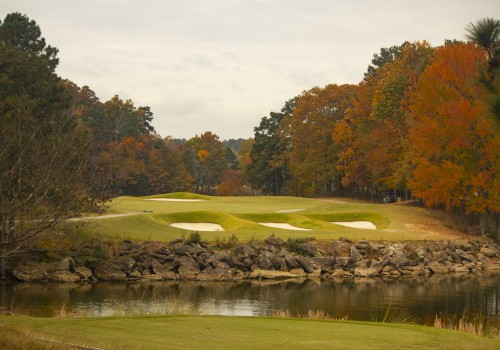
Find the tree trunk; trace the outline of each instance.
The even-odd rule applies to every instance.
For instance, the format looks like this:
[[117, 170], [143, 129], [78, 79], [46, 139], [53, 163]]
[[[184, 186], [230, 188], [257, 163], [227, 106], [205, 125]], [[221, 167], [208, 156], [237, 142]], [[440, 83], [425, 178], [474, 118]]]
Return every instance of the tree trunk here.
[[480, 214], [479, 226], [480, 228], [480, 233], [481, 235], [485, 235], [487, 230], [488, 217], [488, 213], [489, 212], [485, 211]]

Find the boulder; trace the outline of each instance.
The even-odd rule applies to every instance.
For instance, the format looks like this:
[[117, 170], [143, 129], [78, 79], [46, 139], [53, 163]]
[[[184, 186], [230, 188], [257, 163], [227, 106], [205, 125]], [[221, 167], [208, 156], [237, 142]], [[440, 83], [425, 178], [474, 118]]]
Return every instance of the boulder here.
[[351, 254], [350, 256], [353, 262], [355, 263], [362, 259], [362, 255], [361, 254], [355, 246], [351, 246]]
[[172, 250], [173, 250], [174, 253], [179, 256], [189, 256], [195, 253], [195, 249], [192, 246], [184, 244], [178, 244], [180, 245], [175, 245]]
[[37, 265], [20, 265], [13, 269], [12, 273], [17, 279], [21, 281], [32, 282], [47, 280], [48, 279], [48, 275], [46, 271], [43, 266]]
[[256, 269], [250, 273], [249, 278], [254, 278], [254, 279], [258, 278], [267, 279], [284, 279], [295, 278], [299, 277], [299, 276], [290, 272], [282, 271], [264, 270], [258, 269]]
[[94, 272], [95, 277], [102, 281], [121, 282], [125, 281], [127, 277], [127, 275], [120, 269], [110, 264], [109, 264], [104, 263], [97, 266]]
[[470, 272], [470, 270], [468, 267], [464, 266], [461, 266], [457, 265], [453, 267], [453, 272], [457, 274], [465, 274]]
[[129, 273], [135, 265], [135, 260], [129, 257], [125, 256], [122, 256], [112, 262], [120, 269], [125, 273]]
[[318, 251], [316, 247], [310, 244], [306, 243], [301, 243], [298, 248], [301, 252], [307, 256], [314, 257], [320, 257], [321, 255]]
[[229, 281], [233, 280], [233, 276], [232, 275], [231, 270], [227, 269], [215, 268], [215, 269], [211, 266], [209, 266], [206, 268], [200, 273], [196, 276], [196, 279], [202, 281]]
[[431, 271], [436, 274], [447, 273], [449, 272], [448, 267], [438, 262], [434, 261], [428, 263], [428, 266]]
[[297, 263], [298, 262], [305, 272], [310, 273], [314, 272], [316, 269], [311, 259], [307, 257], [304, 257], [300, 255], [296, 256]]
[[179, 267], [178, 272], [180, 276], [181, 279], [192, 279], [190, 280], [196, 279], [196, 275], [200, 272], [200, 269], [198, 263], [192, 258], [188, 256], [181, 256], [179, 259]]
[[497, 251], [494, 249], [493, 249], [490, 247], [483, 246], [482, 248], [481, 246], [480, 253], [483, 255], [489, 258], [492, 258], [497, 256]]
[[91, 270], [87, 268], [82, 266], [79, 266], [74, 268], [74, 273], [81, 279], [90, 279], [92, 276], [92, 272]]
[[294, 269], [301, 268], [301, 266], [297, 260], [295, 256], [291, 255], [285, 255], [285, 261], [289, 269]]
[[265, 242], [269, 245], [278, 246], [282, 246], [286, 244], [286, 242], [280, 238], [271, 236], [265, 239]]
[[361, 268], [357, 267], [354, 271], [355, 276], [364, 277], [374, 277], [378, 276], [379, 272], [374, 268], [373, 267]]
[[143, 281], [154, 282], [158, 282], [163, 280], [163, 276], [159, 274], [155, 273], [151, 274], [152, 273], [146, 273], [148, 274], [143, 274], [142, 279]]
[[301, 268], [295, 268], [297, 269], [292, 269], [289, 271], [290, 273], [298, 276], [299, 277], [305, 277], [306, 275], [305, 271]]
[[151, 260], [151, 264], [150, 268], [153, 273], [162, 275], [167, 270], [163, 264], [162, 264], [157, 260], [153, 260], [152, 262]]
[[319, 268], [317, 269], [312, 272], [307, 274], [307, 277], [310, 278], [320, 278], [321, 276], [321, 269]]
[[80, 281], [80, 277], [79, 276], [68, 271], [64, 271], [60, 270], [61, 271], [56, 271], [50, 274], [49, 279], [50, 281], [55, 282], [68, 283], [72, 283]]
[[41, 264], [41, 268], [42, 267], [49, 273], [56, 271], [69, 271], [70, 267], [75, 265], [73, 259], [67, 257], [58, 262], [49, 263]]

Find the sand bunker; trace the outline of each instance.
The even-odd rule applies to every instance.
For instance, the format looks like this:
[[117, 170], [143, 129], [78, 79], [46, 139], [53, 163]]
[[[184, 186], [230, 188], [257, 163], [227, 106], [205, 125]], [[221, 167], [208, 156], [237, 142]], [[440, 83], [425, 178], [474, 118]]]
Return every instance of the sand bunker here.
[[291, 213], [298, 212], [303, 210], [305, 209], [285, 209], [283, 210], [279, 210], [275, 212], [277, 213]]
[[186, 230], [197, 231], [224, 231], [224, 230], [219, 224], [209, 223], [172, 223], [171, 226], [174, 227]]
[[195, 202], [204, 201], [206, 200], [200, 199], [186, 199], [168, 198], [153, 198], [151, 199], [147, 199], [145, 200], [157, 201], [176, 202]]
[[293, 226], [289, 224], [283, 223], [258, 223], [264, 226], [275, 228], [277, 228], [289, 230], [295, 230], [306, 231], [310, 231], [310, 229], [301, 228], [299, 227]]
[[339, 225], [354, 228], [362, 229], [375, 230], [377, 229], [375, 225], [371, 222], [367, 221], [353, 221], [351, 222], [330, 222], [337, 225]]

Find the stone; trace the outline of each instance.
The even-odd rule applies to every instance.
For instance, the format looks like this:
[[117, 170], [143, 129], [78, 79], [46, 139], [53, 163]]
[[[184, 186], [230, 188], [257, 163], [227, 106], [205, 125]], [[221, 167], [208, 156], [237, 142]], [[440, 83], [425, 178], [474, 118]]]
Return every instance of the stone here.
[[365, 268], [361, 268], [357, 267], [354, 271], [355, 276], [364, 277], [373, 277], [378, 276], [379, 272], [375, 268], [371, 267]]
[[312, 257], [311, 259], [316, 266], [320, 267], [323, 272], [327, 272], [333, 269], [333, 265], [335, 264], [335, 259], [326, 257]]
[[210, 266], [209, 266], [206, 268], [200, 273], [196, 276], [196, 279], [202, 281], [229, 281], [233, 280], [232, 272], [228, 269], [214, 268]]
[[142, 278], [142, 274], [138, 271], [137, 267], [134, 267], [131, 272], [127, 274], [128, 279], [137, 280]]
[[449, 272], [448, 267], [445, 266], [438, 262], [434, 261], [428, 263], [428, 266], [431, 271], [436, 274], [447, 273]]
[[454, 266], [453, 268], [453, 272], [458, 274], [462, 274], [469, 273], [470, 271], [470, 269], [468, 267], [464, 266]]
[[135, 265], [136, 264], [134, 259], [131, 258], [126, 256], [122, 256], [112, 262], [125, 273], [129, 273]]
[[311, 259], [307, 257], [304, 257], [300, 255], [296, 256], [297, 263], [298, 262], [305, 272], [310, 273], [314, 272], [316, 269]]
[[336, 277], [340, 277], [344, 276], [345, 272], [344, 270], [340, 269], [334, 269], [332, 273], [331, 272], [330, 277], [334, 278]]
[[295, 278], [299, 277], [299, 276], [290, 272], [282, 271], [264, 270], [258, 269], [256, 269], [250, 273], [249, 278], [258, 279], [256, 278], [269, 279], [284, 279]]
[[152, 274], [143, 274], [142, 279], [146, 281], [153, 282], [158, 282], [163, 280], [163, 276], [159, 274], [154, 273]]
[[74, 268], [74, 273], [81, 279], [88, 279], [92, 277], [92, 275], [93, 275], [91, 270], [87, 268], [82, 266], [79, 266]]
[[335, 259], [335, 266], [344, 267], [351, 265], [353, 262], [353, 260], [349, 257], [339, 257]]
[[280, 238], [271, 236], [265, 239], [265, 242], [269, 245], [278, 246], [282, 246], [286, 244], [286, 242]]
[[178, 272], [180, 276], [180, 278], [185, 279], [196, 279], [196, 276], [200, 271], [198, 263], [192, 258], [187, 256], [181, 256], [179, 259], [179, 267]]
[[41, 264], [42, 266], [48, 273], [56, 271], [69, 271], [70, 267], [75, 265], [73, 259], [67, 257], [58, 262], [51, 263]]
[[20, 265], [13, 269], [12, 273], [14, 277], [21, 281], [30, 282], [42, 281], [48, 279], [48, 275], [46, 271], [43, 266], [35, 265]]
[[321, 269], [319, 268], [317, 269], [312, 272], [307, 274], [307, 277], [310, 278], [320, 278], [321, 276]]
[[60, 270], [61, 271], [54, 271], [54, 272], [50, 274], [49, 279], [51, 282], [72, 283], [80, 281], [80, 277], [79, 276], [68, 271], [64, 271]]
[[305, 277], [306, 275], [305, 271], [301, 268], [294, 268], [296, 269], [291, 269], [289, 272], [292, 274], [297, 275], [299, 277]]
[[414, 275], [424, 275], [426, 270], [425, 271], [425, 266], [422, 264], [418, 264], [420, 265], [415, 266], [411, 274]]
[[321, 255], [318, 251], [313, 245], [307, 243], [303, 243], [298, 246], [298, 247], [301, 252], [306, 255], [312, 257], [320, 257]]
[[121, 282], [125, 281], [127, 277], [125, 273], [120, 269], [116, 267], [109, 264], [103, 263], [99, 265], [98, 265], [95, 270], [94, 272], [94, 276], [100, 280], [104, 281], [117, 282]]
[[153, 260], [152, 262], [151, 260], [151, 264], [150, 268], [153, 273], [162, 275], [167, 270], [163, 264], [162, 264], [157, 260]]
[[301, 266], [297, 260], [295, 256], [289, 255], [285, 255], [285, 261], [289, 269], [294, 269], [301, 268]]
[[363, 258], [361, 254], [355, 246], [351, 246], [351, 258], [354, 263], [358, 262], [359, 261]]
[[496, 250], [491, 248], [492, 247], [488, 247], [482, 246], [479, 252], [483, 255], [489, 258], [492, 258], [497, 256], [497, 252]]
[[173, 251], [176, 255], [183, 256], [188, 256], [194, 254], [195, 250], [192, 246], [184, 244], [179, 244], [181, 245], [176, 245], [173, 247]]

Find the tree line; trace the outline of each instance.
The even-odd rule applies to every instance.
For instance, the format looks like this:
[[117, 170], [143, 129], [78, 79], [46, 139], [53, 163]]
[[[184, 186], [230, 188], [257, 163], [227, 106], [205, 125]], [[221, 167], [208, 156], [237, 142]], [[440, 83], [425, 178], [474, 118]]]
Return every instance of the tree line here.
[[315, 87], [289, 100], [280, 112], [272, 112], [262, 119], [255, 132], [249, 156], [250, 162], [245, 168], [248, 181], [256, 188], [273, 195], [326, 196], [334, 194], [369, 197], [386, 201], [415, 198], [430, 207], [441, 207], [480, 219], [482, 234], [489, 227], [500, 234], [500, 140], [498, 131], [500, 119], [500, 21], [487, 18], [471, 24], [466, 28], [468, 42], [448, 41], [440, 47], [433, 47], [427, 42], [409, 42], [383, 49], [375, 55], [362, 81], [356, 85], [328, 85], [322, 88]]

